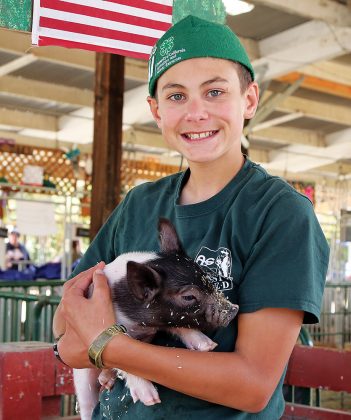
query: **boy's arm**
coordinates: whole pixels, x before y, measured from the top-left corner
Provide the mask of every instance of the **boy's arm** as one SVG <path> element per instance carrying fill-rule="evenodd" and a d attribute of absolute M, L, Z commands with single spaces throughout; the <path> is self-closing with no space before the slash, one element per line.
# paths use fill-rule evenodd
<path fill-rule="evenodd" d="M 235 351 L 231 353 L 210 352 L 206 353 L 191 351 L 184 349 L 162 347 L 141 342 L 122 335 L 114 337 L 108 344 L 103 353 L 103 362 L 108 367 L 116 367 L 191 396 L 245 411 L 254 412 L 260 411 L 266 406 L 280 379 L 299 333 L 304 312 L 286 309 L 268 308 L 251 313 L 238 315 L 238 337 Z M 106 327 L 114 323 L 114 316 L 110 299 L 110 292 L 105 277 L 97 272 L 94 277 L 94 293 L 92 299 L 84 299 L 84 291 L 92 277 L 81 278 L 73 289 L 65 291 L 63 299 L 63 313 L 68 322 L 69 329 L 59 344 L 60 355 L 65 362 L 74 367 L 90 367 L 87 355 L 87 349 L 95 337 Z M 100 319 L 104 320 L 103 326 Z"/>

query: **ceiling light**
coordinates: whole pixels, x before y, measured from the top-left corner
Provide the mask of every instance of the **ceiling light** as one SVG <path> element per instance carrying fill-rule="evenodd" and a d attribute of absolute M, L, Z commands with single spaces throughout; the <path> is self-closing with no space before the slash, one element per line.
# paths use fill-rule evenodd
<path fill-rule="evenodd" d="M 249 12 L 254 8 L 254 5 L 248 3 L 244 1 L 238 0 L 223 0 L 223 2 L 225 6 L 227 14 L 233 15 L 237 15 Z"/>

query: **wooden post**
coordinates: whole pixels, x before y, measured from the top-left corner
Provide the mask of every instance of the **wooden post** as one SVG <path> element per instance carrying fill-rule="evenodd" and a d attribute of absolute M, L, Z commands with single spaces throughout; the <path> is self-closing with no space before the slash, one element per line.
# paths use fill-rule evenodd
<path fill-rule="evenodd" d="M 124 57 L 116 55 L 103 53 L 96 53 L 95 93 L 93 161 L 91 216 L 90 238 L 93 239 L 102 225 L 119 201 L 121 186 L 121 174 L 120 174 L 122 151 L 122 118 L 124 83 Z"/>

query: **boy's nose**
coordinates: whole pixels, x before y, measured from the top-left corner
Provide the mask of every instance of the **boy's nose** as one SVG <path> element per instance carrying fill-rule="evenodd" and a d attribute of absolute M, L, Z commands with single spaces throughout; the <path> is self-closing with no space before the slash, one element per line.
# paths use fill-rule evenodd
<path fill-rule="evenodd" d="M 186 121 L 195 121 L 195 122 L 207 119 L 208 117 L 208 113 L 202 101 L 195 99 L 188 102 L 188 106 L 187 108 L 185 117 Z"/>

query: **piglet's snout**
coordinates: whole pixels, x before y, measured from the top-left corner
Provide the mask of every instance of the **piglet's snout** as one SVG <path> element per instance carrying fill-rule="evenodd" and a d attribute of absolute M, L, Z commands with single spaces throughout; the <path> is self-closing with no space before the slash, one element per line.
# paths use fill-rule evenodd
<path fill-rule="evenodd" d="M 213 327 L 226 327 L 235 317 L 239 309 L 239 306 L 234 304 L 223 298 L 219 303 L 212 304 L 208 305 L 206 312 L 206 319 L 209 324 Z"/>

